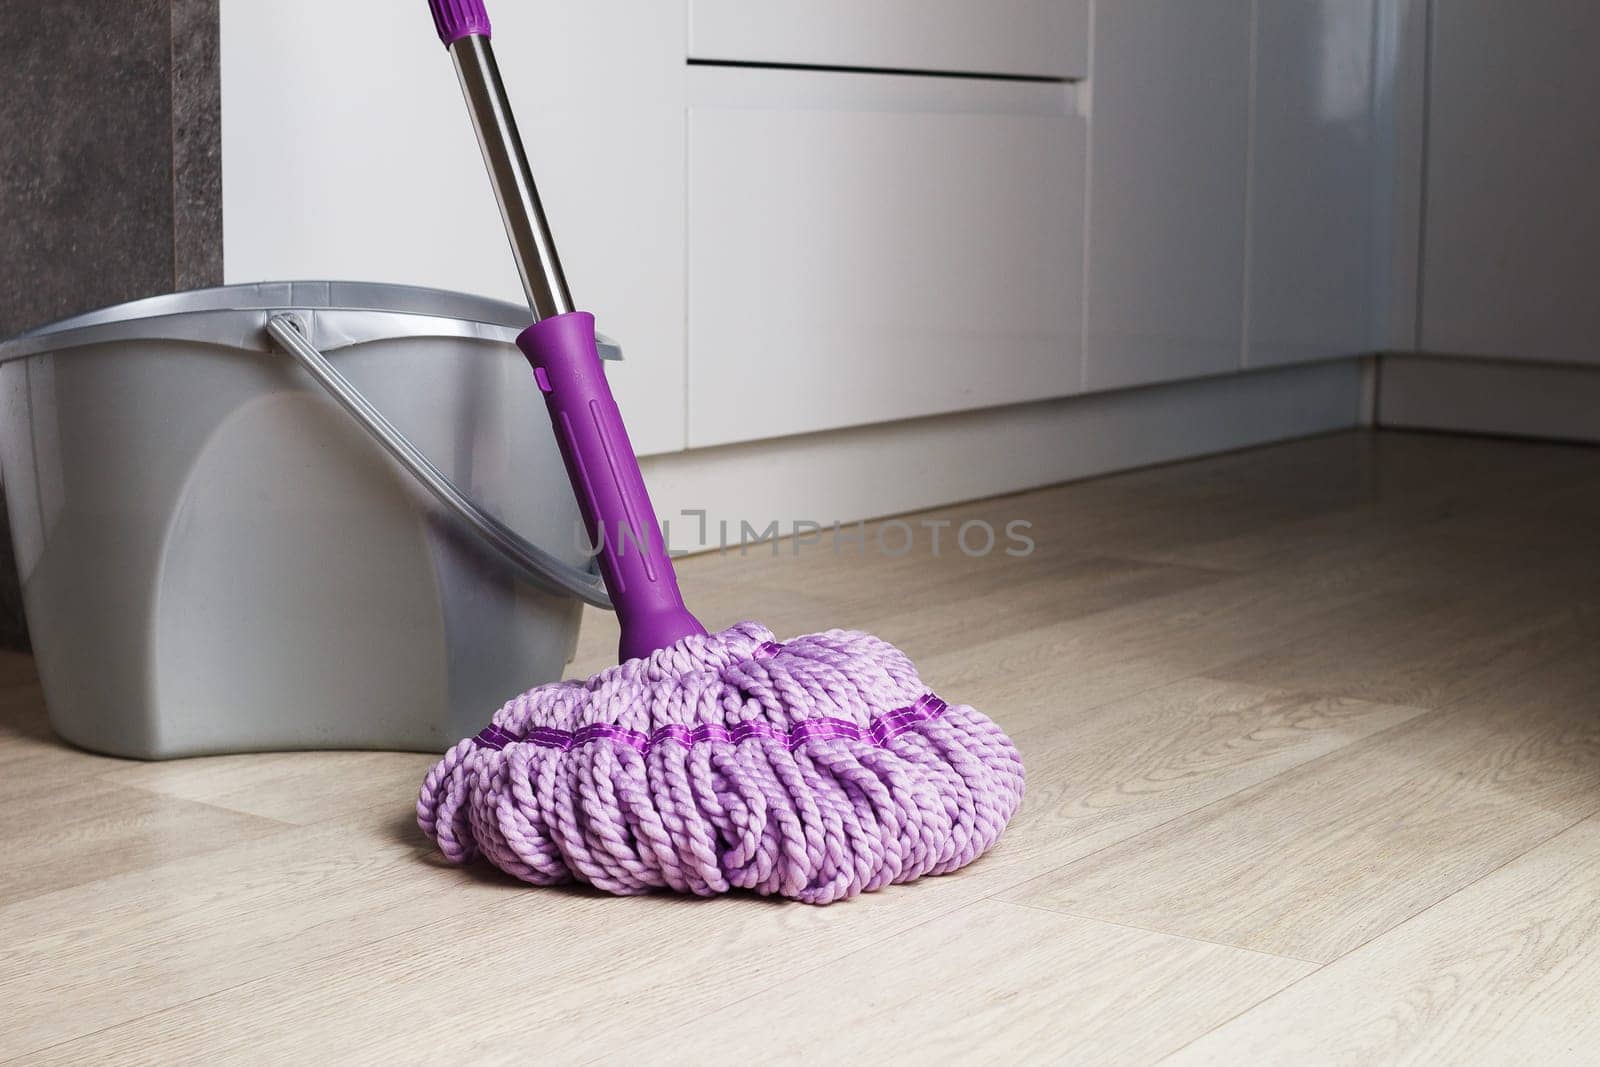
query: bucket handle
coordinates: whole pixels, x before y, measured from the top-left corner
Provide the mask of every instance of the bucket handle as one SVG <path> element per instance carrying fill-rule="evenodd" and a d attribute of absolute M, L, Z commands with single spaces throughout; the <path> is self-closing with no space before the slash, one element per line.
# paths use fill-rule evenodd
<path fill-rule="evenodd" d="M 613 606 L 592 563 L 589 568 L 572 567 L 535 545 L 480 508 L 378 411 L 308 338 L 297 317 L 280 312 L 269 317 L 266 328 L 269 335 L 400 464 L 446 508 L 523 575 L 549 591 L 568 594 L 594 606 L 609 610 Z"/>

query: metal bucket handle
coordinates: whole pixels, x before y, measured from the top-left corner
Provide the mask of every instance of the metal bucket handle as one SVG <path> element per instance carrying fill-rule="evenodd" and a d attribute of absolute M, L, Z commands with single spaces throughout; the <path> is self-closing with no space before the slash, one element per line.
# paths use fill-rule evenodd
<path fill-rule="evenodd" d="M 469 498 L 367 400 L 308 339 L 301 323 L 293 315 L 281 313 L 270 316 L 266 328 L 269 335 L 398 462 L 445 507 L 522 574 L 546 590 L 568 594 L 600 608 L 609 609 L 613 606 L 592 563 L 589 568 L 572 567 L 530 542 L 486 512 Z"/>

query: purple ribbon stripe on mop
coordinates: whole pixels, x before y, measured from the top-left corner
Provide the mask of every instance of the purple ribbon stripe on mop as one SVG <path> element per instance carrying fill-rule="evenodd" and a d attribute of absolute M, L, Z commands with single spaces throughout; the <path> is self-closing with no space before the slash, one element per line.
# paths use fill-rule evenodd
<path fill-rule="evenodd" d="M 708 740 L 736 744 L 757 737 L 779 741 L 792 751 L 811 740 L 847 739 L 868 741 L 879 747 L 886 747 L 890 740 L 922 723 L 940 717 L 949 705 L 933 693 L 926 693 L 910 706 L 899 708 L 874 718 L 866 728 L 840 718 L 818 717 L 802 721 L 787 730 L 764 722 L 744 721 L 728 726 L 707 723 L 693 727 L 670 723 L 648 734 L 605 723 L 590 724 L 573 731 L 537 726 L 521 738 L 497 725 L 489 726 L 473 739 L 476 745 L 500 751 L 512 743 L 525 742 L 566 751 L 602 739 L 624 744 L 644 755 L 663 743 L 674 742 L 686 748 Z"/>

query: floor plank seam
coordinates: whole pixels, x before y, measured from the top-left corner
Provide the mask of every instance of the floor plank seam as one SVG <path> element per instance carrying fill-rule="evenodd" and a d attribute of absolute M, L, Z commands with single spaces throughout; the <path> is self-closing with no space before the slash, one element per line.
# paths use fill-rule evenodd
<path fill-rule="evenodd" d="M 1460 692 L 1447 701 L 1435 705 L 1399 703 L 1387 706 L 1421 708 L 1423 713 L 1352 741 L 1328 752 L 1320 754 L 1282 773 L 1313 765 L 1332 756 L 1344 754 L 1354 746 L 1369 746 L 1382 740 L 1392 733 L 1411 727 L 1428 720 L 1446 718 L 1455 713 L 1457 707 L 1493 688 L 1514 685 L 1524 677 L 1547 667 L 1551 659 L 1558 658 L 1555 653 L 1508 675 L 1496 678 L 1490 677 L 1480 684 Z M 1318 689 L 1297 689 L 1291 691 L 1307 696 L 1333 700 L 1351 700 L 1382 706 L 1386 702 Z M 1230 680 L 1214 676 L 1209 672 L 1219 668 L 1209 668 L 1195 677 L 1221 684 L 1228 684 Z M 1253 788 L 1272 779 L 1266 779 L 1247 788 Z"/>
<path fill-rule="evenodd" d="M 162 790 L 133 782 L 124 782 L 109 778 L 104 774 L 95 774 L 94 779 L 119 789 L 125 789 L 167 801 L 201 807 L 238 816 L 256 819 L 289 829 L 305 829 L 304 825 L 290 822 L 270 816 L 209 800 L 204 800 Z"/>
<path fill-rule="evenodd" d="M 1375 933 L 1328 962 L 1332 965 L 1401 930 L 1453 898 L 1477 885 L 1583 823 L 1600 815 L 1600 802 L 1594 807 L 1561 828 L 1535 841 L 1527 848 L 1495 865 L 1385 929 Z"/>
<path fill-rule="evenodd" d="M 1316 965 L 1316 969 L 1292 981 L 1258 1001 L 1226 1018 L 1164 1057 L 1161 1062 L 1166 1062 L 1214 1032 L 1263 1007 L 1305 981 L 1314 977 L 1382 940 L 1398 933 L 1439 906 L 1478 884 L 1586 821 L 1600 815 L 1600 804 L 1595 808 L 1571 824 L 1540 840 L 1527 849 L 1490 869 L 1471 881 L 1460 886 L 1391 926 L 1371 936 L 1329 961 Z"/>
<path fill-rule="evenodd" d="M 1157 1064 L 1168 1062 L 1213 1033 L 1258 1010 L 1302 983 L 1316 977 L 1329 967 L 1332 963 L 1318 965 L 1306 974 L 1292 980 L 1253 1003 L 1228 1016 L 1162 1057 Z"/>
<path fill-rule="evenodd" d="M 1212 1033 L 1259 1009 L 1296 986 L 1381 941 L 1400 932 L 1438 907 L 1493 876 L 1502 870 L 1585 822 L 1600 816 L 1600 803 L 1594 808 L 1566 826 L 1535 842 L 1526 849 L 1496 865 L 1470 881 L 1459 886 L 1394 924 L 1374 934 L 1330 960 L 1316 964 L 1316 969 L 1294 980 L 1260 1000 L 1223 1020 L 1164 1057 L 1162 1062 L 1169 1060 Z"/>
<path fill-rule="evenodd" d="M 0 1063 L 0 1067 L 13 1063 L 23 1063 L 43 1053 L 125 1027 L 133 1026 L 146 1020 L 158 1018 L 271 980 L 289 972 L 305 969 L 332 960 L 369 950 L 392 939 L 414 936 L 451 920 L 435 919 L 417 926 L 398 931 L 289 965 L 245 980 L 210 990 L 203 994 L 147 1011 L 41 1046 Z"/>
<path fill-rule="evenodd" d="M 1102 846 L 1059 865 L 1042 871 L 1031 873 L 988 894 L 985 899 L 1006 903 L 1021 904 L 1002 895 L 1024 884 L 1054 875 L 1091 859 L 1101 853 L 1155 833 L 1176 822 L 1203 812 L 1210 808 L 1226 803 L 1244 793 L 1265 788 L 1278 779 L 1292 773 L 1299 773 L 1333 757 L 1342 756 L 1357 747 L 1379 742 L 1391 733 L 1437 717 L 1447 717 L 1454 705 L 1467 699 L 1471 694 L 1463 694 L 1458 698 L 1399 723 L 1360 738 L 1355 738 L 1344 744 L 1287 767 L 1267 777 L 1183 811 L 1175 813 L 1171 817 L 1127 835 L 1107 842 Z M 1516 680 L 1545 666 L 1543 660 L 1519 672 L 1490 684 L 1514 684 Z M 1359 699 L 1330 694 L 1312 694 L 1337 699 Z M 1303 962 L 1324 965 L 1318 961 L 1285 956 Z M 1202 674 L 1193 677 L 1216 681 Z M 1410 917 L 1390 928 L 1394 929 L 1408 921 Z M 1559 831 L 1565 833 L 1575 822 Z M 1366 940 L 1371 941 L 1387 930 Z M 1582 817 L 1589 818 L 1592 812 Z M 1336 958 L 1342 958 L 1347 952 Z"/>
<path fill-rule="evenodd" d="M 113 1031 L 120 1027 L 134 1024 L 143 1020 L 153 1018 L 184 1007 L 254 984 L 255 978 L 246 981 L 212 990 L 203 995 L 111 1023 L 45 1044 L 0 1061 L 0 1067 L 16 1064 L 26 1064 L 43 1054 Z"/>
<path fill-rule="evenodd" d="M 171 1004 L 32 1049 L 8 1060 L 0 1061 L 0 1065 L 27 1061 L 30 1057 L 104 1033 L 188 1008 L 239 990 L 257 986 L 293 971 L 306 969 L 328 961 L 370 951 L 373 947 L 395 939 L 425 935 L 429 930 L 459 921 L 454 917 L 431 920 L 418 926 L 397 931 L 278 969 Z M 840 960 L 872 948 L 954 914 L 976 901 L 970 899 L 934 913 L 919 921 L 897 928 L 893 932 L 865 941 L 812 966 L 753 990 L 746 996 L 719 1004 L 715 1012 L 720 1013 L 734 1005 L 758 997 L 799 976 L 811 974 L 831 966 Z M 508 886 L 509 895 L 492 903 L 486 911 L 510 910 L 528 887 Z M 670 1034 L 704 1023 L 700 1020 L 666 1031 Z"/>
<path fill-rule="evenodd" d="M 931 914 L 922 920 L 900 927 L 880 937 L 874 937 L 802 970 L 785 974 L 782 978 L 761 986 L 736 999 L 723 1001 L 711 1012 L 665 1032 L 665 1037 L 693 1029 L 703 1028 L 709 1019 L 724 1014 L 739 1005 L 762 996 L 779 987 L 833 966 L 842 960 L 905 936 L 914 931 L 949 917 L 988 898 L 981 897 L 967 900 Z M 606 1058 L 601 1057 L 587 1062 L 604 1062 Z"/>
<path fill-rule="evenodd" d="M 1109 919 L 1099 916 L 1012 900 L 991 898 L 993 902 L 1018 908 L 1100 924 L 1161 937 L 1167 937 L 1203 945 L 1303 964 L 1319 969 L 1328 964 L 1324 962 L 1230 943 L 1178 932 L 1153 928 Z"/>
<path fill-rule="evenodd" d="M 1247 783 L 1232 791 L 1209 799 L 1192 807 L 1177 811 L 1165 819 L 1130 831 L 1126 836 L 1116 837 L 1093 849 L 1055 866 L 1024 873 L 1016 880 L 998 887 L 985 895 L 982 899 L 1011 903 L 1019 903 L 1001 896 L 1022 885 L 1056 874 L 1111 849 L 1143 836 L 1157 832 L 1176 822 L 1237 797 L 1243 793 L 1263 787 L 1286 775 L 1311 767 L 1322 760 L 1345 752 L 1354 746 L 1438 713 L 1437 709 L 1429 710 L 1372 734 L 1354 738 L 1328 751 L 1311 756 L 1300 762 L 1292 764 L 1259 780 Z M 1216 681 L 1204 675 L 1196 675 L 1179 681 L 1207 680 Z M 1305 692 L 1304 695 L 1330 698 L 1329 694 Z M 1380 702 L 1361 701 L 1376 706 L 1382 706 Z M 1389 705 L 1397 707 L 1413 705 Z"/>
<path fill-rule="evenodd" d="M 1303 632 L 1289 632 L 1280 642 L 1259 644 L 1243 655 L 1213 663 L 1199 671 L 1196 676 L 1219 681 L 1211 676 L 1211 672 L 1225 671 L 1234 665 L 1274 653 L 1295 644 L 1312 641 L 1338 629 L 1339 625 L 1333 621 L 1316 629 Z M 1348 603 L 1327 610 L 1326 615 L 1331 617 L 1349 608 L 1379 599 L 1381 594 L 1375 592 L 1360 595 Z M 1343 694 L 1318 694 L 1343 698 Z"/>
<path fill-rule="evenodd" d="M 267 981 L 294 970 L 315 966 L 330 960 L 365 951 L 392 939 L 420 934 L 451 921 L 447 919 L 431 919 L 418 925 L 288 964 L 242 981 L 210 990 L 203 994 L 132 1015 L 124 1019 L 41 1046 L 0 1062 L 0 1066 L 26 1060 L 43 1052 L 125 1026 L 129 1026 Z M 199 861 L 208 861 L 234 849 L 250 850 L 259 847 L 262 841 L 275 840 L 284 834 L 278 833 L 270 837 L 228 846 L 211 853 L 202 853 L 190 858 Z M 97 881 L 64 888 L 57 891 L 71 891 L 140 873 L 136 871 L 127 871 Z M 334 920 L 327 920 L 299 932 L 295 936 L 302 937 Z M 345 830 L 339 827 L 324 826 L 317 831 Z M 286 829 L 304 831 L 309 828 L 289 825 Z"/>

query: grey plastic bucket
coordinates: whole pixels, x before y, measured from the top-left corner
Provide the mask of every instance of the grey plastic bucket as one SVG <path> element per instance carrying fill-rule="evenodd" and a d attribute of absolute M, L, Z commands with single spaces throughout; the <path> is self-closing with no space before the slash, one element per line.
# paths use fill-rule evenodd
<path fill-rule="evenodd" d="M 406 287 L 316 282 L 233 286 L 153 298 L 65 320 L 0 344 L 0 467 L 28 623 L 52 727 L 84 748 L 142 758 L 293 748 L 378 748 L 437 751 L 478 730 L 503 701 L 533 685 L 556 680 L 573 653 L 583 600 L 605 602 L 577 534 L 579 518 L 537 388 L 513 339 L 530 319 L 525 308 L 466 295 Z"/>

